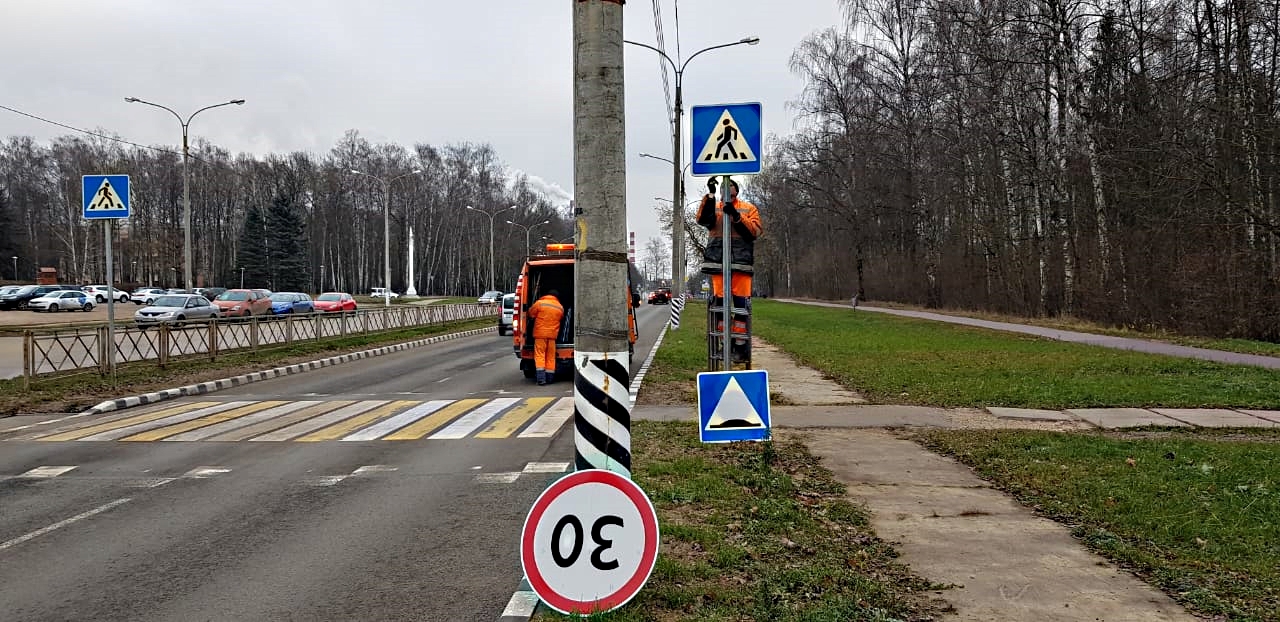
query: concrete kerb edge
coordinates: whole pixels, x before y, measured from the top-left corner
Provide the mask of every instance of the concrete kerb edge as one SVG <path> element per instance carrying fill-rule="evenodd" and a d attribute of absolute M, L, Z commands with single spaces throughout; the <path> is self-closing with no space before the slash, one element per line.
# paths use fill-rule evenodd
<path fill-rule="evenodd" d="M 200 395 L 282 376 L 295 374 L 371 357 L 393 353 L 455 339 L 496 331 L 496 326 L 430 337 L 408 342 L 342 355 L 221 379 L 112 400 L 102 402 L 80 413 L 79 416 L 90 416 L 192 395 Z"/>

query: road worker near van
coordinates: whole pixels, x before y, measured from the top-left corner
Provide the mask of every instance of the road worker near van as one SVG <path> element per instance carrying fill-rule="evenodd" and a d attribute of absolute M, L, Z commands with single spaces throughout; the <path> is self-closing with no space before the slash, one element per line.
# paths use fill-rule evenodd
<path fill-rule="evenodd" d="M 738 183 L 729 179 L 730 200 L 727 204 L 715 200 L 717 181 L 713 176 L 708 182 L 709 193 L 704 196 L 697 214 L 697 222 L 709 230 L 708 242 L 705 248 L 702 272 L 710 275 L 711 284 L 711 307 L 719 306 L 725 295 L 722 270 L 723 253 L 722 218 L 727 215 L 730 220 L 730 231 L 731 281 L 729 286 L 733 309 L 749 309 L 749 299 L 752 292 L 754 253 L 754 243 L 764 230 L 757 206 L 738 198 Z M 746 317 L 740 314 L 734 314 L 732 332 L 742 334 L 744 338 L 735 338 L 734 348 L 745 355 L 749 347 L 745 340 L 746 326 Z"/>
<path fill-rule="evenodd" d="M 537 371 L 537 385 L 544 385 L 553 382 L 556 368 L 556 341 L 565 310 L 559 300 L 559 292 L 553 289 L 533 303 L 527 310 L 527 316 L 533 320 L 534 361 Z"/>

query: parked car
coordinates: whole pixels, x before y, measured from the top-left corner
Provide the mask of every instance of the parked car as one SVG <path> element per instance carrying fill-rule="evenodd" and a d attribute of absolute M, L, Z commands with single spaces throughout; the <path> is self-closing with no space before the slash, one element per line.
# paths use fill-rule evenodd
<path fill-rule="evenodd" d="M 96 303 L 101 304 L 105 303 L 108 297 L 112 297 L 118 302 L 123 303 L 129 301 L 130 297 L 128 293 L 114 288 L 103 285 L 91 285 L 83 287 L 83 290 L 87 295 L 93 298 Z"/>
<path fill-rule="evenodd" d="M 310 296 L 304 293 L 288 292 L 273 293 L 269 298 L 271 302 L 271 313 L 277 315 L 295 313 L 312 313 L 316 311 L 312 300 Z"/>
<path fill-rule="evenodd" d="M 502 311 L 499 316 L 498 325 L 498 332 L 500 336 L 505 335 L 511 332 L 514 316 L 516 293 L 507 294 L 502 297 Z"/>
<path fill-rule="evenodd" d="M 137 305 L 151 304 L 157 297 L 166 293 L 164 289 L 147 287 L 135 289 L 129 298 Z"/>
<path fill-rule="evenodd" d="M 192 294 L 161 295 L 150 305 L 138 310 L 134 317 L 136 323 L 141 329 L 160 324 L 169 324 L 180 327 L 191 321 L 205 321 L 218 318 L 220 314 L 219 309 L 203 296 Z"/>
<path fill-rule="evenodd" d="M 77 290 L 57 290 L 39 296 L 27 301 L 27 308 L 33 311 L 42 311 L 55 312 L 65 310 L 79 310 L 87 312 L 92 310 L 94 306 L 93 302 L 85 292 Z"/>
<path fill-rule="evenodd" d="M 211 301 L 226 291 L 227 291 L 227 288 L 217 287 L 207 287 L 205 288 L 196 288 L 195 293 L 202 296 Z"/>
<path fill-rule="evenodd" d="M 399 294 L 394 291 L 387 292 L 386 288 L 374 287 L 371 291 L 370 296 L 374 298 L 398 298 Z"/>
<path fill-rule="evenodd" d="M 55 291 L 71 291 L 70 288 L 58 285 L 27 285 L 5 294 L 0 294 L 0 309 L 27 309 L 30 301 Z"/>
<path fill-rule="evenodd" d="M 260 290 L 238 289 L 230 289 L 218 296 L 212 303 L 220 309 L 222 317 L 247 317 L 253 315 L 265 315 L 271 313 L 271 302 L 269 296 L 261 294 Z"/>
<path fill-rule="evenodd" d="M 504 295 L 503 292 L 498 291 L 488 291 L 483 294 L 477 299 L 477 303 L 481 305 L 487 305 L 498 304 Z"/>
<path fill-rule="evenodd" d="M 671 300 L 671 290 L 666 288 L 659 288 L 650 293 L 647 303 L 651 305 L 666 304 L 670 304 Z"/>
<path fill-rule="evenodd" d="M 317 297 L 313 303 L 315 310 L 325 312 L 335 312 L 354 311 L 358 308 L 356 302 L 350 294 L 338 292 L 326 292 Z"/>

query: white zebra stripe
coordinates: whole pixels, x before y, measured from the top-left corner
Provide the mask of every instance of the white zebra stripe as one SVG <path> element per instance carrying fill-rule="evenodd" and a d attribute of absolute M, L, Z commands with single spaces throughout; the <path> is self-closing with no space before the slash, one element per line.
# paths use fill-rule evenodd
<path fill-rule="evenodd" d="M 573 414 L 573 397 L 565 397 L 560 399 L 550 407 L 532 424 L 519 434 L 517 438 L 546 438 L 554 435 Z"/>
<path fill-rule="evenodd" d="M 232 401 L 165 418 L 106 431 L 79 439 L 79 441 L 103 441 L 116 440 L 140 432 L 197 419 L 205 416 L 255 403 L 254 401 Z"/>
<path fill-rule="evenodd" d="M 499 398 L 492 400 L 467 414 L 440 431 L 428 437 L 428 440 L 452 440 L 465 438 L 496 415 L 509 408 L 520 401 L 520 398 Z"/>
<path fill-rule="evenodd" d="M 196 441 L 234 430 L 298 410 L 304 407 L 320 403 L 319 401 L 305 401 L 284 404 L 256 413 L 210 426 L 200 428 L 162 439 L 162 441 Z"/>
<path fill-rule="evenodd" d="M 358 402 L 321 416 L 305 420 L 301 422 L 267 434 L 249 439 L 249 441 L 285 441 L 328 426 L 377 407 L 387 404 L 390 400 L 373 400 Z"/>
<path fill-rule="evenodd" d="M 421 404 L 390 418 L 358 431 L 340 439 L 342 441 L 367 441 L 374 440 L 400 429 L 452 403 L 455 400 L 433 400 Z"/>

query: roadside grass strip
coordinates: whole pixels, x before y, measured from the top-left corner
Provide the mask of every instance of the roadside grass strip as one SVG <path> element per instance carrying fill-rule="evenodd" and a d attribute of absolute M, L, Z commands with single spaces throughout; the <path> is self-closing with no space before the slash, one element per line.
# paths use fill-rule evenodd
<path fill-rule="evenodd" d="M 1139 353 L 866 312 L 759 300 L 753 303 L 755 333 L 806 365 L 817 369 L 875 403 L 895 403 L 947 407 L 975 407 L 994 406 L 1055 409 L 1122 406 L 1188 408 L 1237 407 L 1272 409 L 1280 407 L 1280 374 L 1274 370 Z M 658 355 L 658 363 L 690 364 L 689 354 L 676 350 Z"/>
<path fill-rule="evenodd" d="M 1280 430 L 1234 429 L 1200 430 L 1175 429 L 1120 432 L 1063 433 L 1028 431 L 928 431 L 915 437 L 929 448 L 951 455 L 1043 515 L 1073 527 L 1073 533 L 1090 548 L 1132 570 L 1186 606 L 1215 619 L 1280 621 L 1280 442 Z"/>
<path fill-rule="evenodd" d="M 696 403 L 696 374 L 707 370 L 706 308 L 704 301 L 691 301 L 684 309 L 680 329 L 667 331 L 646 373 L 643 386 L 639 387 L 637 403 L 642 405 L 683 404 Z"/>
<path fill-rule="evenodd" d="M 635 599 L 616 612 L 595 615 L 590 619 L 618 622 L 696 620 L 703 622 L 762 620 L 781 622 L 831 620 L 927 620 L 947 607 L 926 592 L 934 587 L 893 561 L 896 552 L 871 532 L 864 512 L 844 498 L 845 488 L 797 441 L 703 445 L 689 423 L 638 421 L 633 423 L 634 479 L 646 492 L 657 509 L 662 539 L 654 573 Z M 535 615 L 534 620 L 577 620 L 544 610 Z"/>

